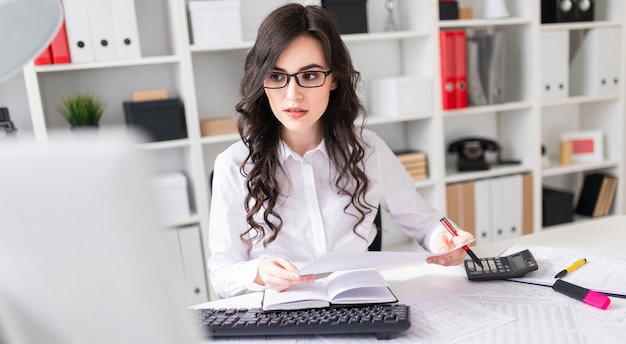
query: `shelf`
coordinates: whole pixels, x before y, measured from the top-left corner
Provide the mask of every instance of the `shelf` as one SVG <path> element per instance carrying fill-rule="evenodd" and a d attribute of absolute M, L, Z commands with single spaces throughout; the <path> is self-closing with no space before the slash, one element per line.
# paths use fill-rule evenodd
<path fill-rule="evenodd" d="M 531 19 L 516 17 L 510 17 L 512 18 L 496 19 L 478 19 L 456 20 L 451 20 L 439 21 L 439 27 L 443 29 L 448 28 L 467 28 L 480 27 L 503 26 L 528 25 L 532 23 Z"/>
<path fill-rule="evenodd" d="M 620 22 L 608 21 L 591 21 L 587 22 L 577 22 L 561 23 L 557 23 L 541 24 L 540 28 L 542 32 L 554 31 L 561 30 L 580 30 L 591 29 L 612 28 L 621 27 L 624 25 Z"/>
<path fill-rule="evenodd" d="M 248 50 L 255 44 L 251 41 L 244 41 L 246 42 L 227 43 L 223 44 L 203 45 L 197 46 L 199 45 L 191 45 L 189 50 L 193 53 L 212 52 L 220 51 L 239 50 Z"/>
<path fill-rule="evenodd" d="M 110 68 L 112 68 L 155 65 L 164 64 L 172 64 L 180 62 L 180 57 L 171 55 L 173 56 L 169 56 L 147 57 L 135 60 L 126 60 L 104 61 L 89 63 L 71 64 L 56 64 L 35 66 L 36 73 L 61 72 L 83 70 Z"/>
<path fill-rule="evenodd" d="M 226 143 L 233 142 L 233 143 L 240 139 L 240 137 L 238 133 L 234 133 L 232 134 L 218 135 L 210 136 L 206 136 L 201 138 L 200 141 L 203 145 L 206 145 L 218 143 Z"/>
<path fill-rule="evenodd" d="M 428 37 L 430 36 L 429 32 L 425 31 L 394 31 L 392 32 L 378 32 L 374 33 L 352 34 L 348 34 L 342 35 L 343 40 L 347 43 L 358 42 L 369 42 L 383 40 L 389 40 L 406 39 Z"/>
<path fill-rule="evenodd" d="M 463 182 L 481 179 L 498 177 L 507 175 L 528 173 L 532 172 L 532 167 L 523 165 L 517 165 L 495 166 L 492 165 L 489 170 L 479 171 L 474 171 L 458 172 L 454 166 L 450 166 L 446 167 L 446 175 L 445 180 L 446 184 L 453 183 Z"/>
<path fill-rule="evenodd" d="M 509 103 L 497 104 L 482 106 L 471 106 L 464 108 L 449 110 L 444 111 L 443 116 L 458 116 L 478 114 L 485 113 L 500 112 L 520 110 L 530 109 L 533 103 L 529 102 L 511 102 Z"/>
<path fill-rule="evenodd" d="M 395 123 L 406 122 L 427 119 L 432 118 L 435 114 L 432 112 L 418 113 L 420 114 L 397 116 L 376 116 L 368 115 L 366 122 L 366 126 L 377 125 Z M 357 119 L 357 123 L 361 123 L 361 118 Z"/>
<path fill-rule="evenodd" d="M 620 164 L 616 161 L 603 161 L 605 162 L 591 163 L 579 164 L 575 164 L 563 166 L 559 165 L 560 166 L 549 167 L 542 170 L 542 177 L 549 177 L 589 171 L 611 168 L 617 167 Z"/>
<path fill-rule="evenodd" d="M 191 143 L 189 139 L 176 139 L 178 140 L 173 140 L 141 143 L 137 145 L 140 149 L 147 150 L 161 150 L 168 149 L 186 147 L 190 147 Z"/>
<path fill-rule="evenodd" d="M 572 96 L 572 97 L 557 99 L 542 100 L 541 107 L 559 106 L 588 103 L 597 102 L 617 100 L 620 99 L 620 94 L 616 93 L 609 93 L 611 94 L 590 95 Z"/>

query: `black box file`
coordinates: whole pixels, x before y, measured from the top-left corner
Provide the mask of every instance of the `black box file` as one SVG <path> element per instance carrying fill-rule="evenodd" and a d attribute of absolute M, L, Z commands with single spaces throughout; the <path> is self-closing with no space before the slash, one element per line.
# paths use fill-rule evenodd
<path fill-rule="evenodd" d="M 187 138 L 187 131 L 185 119 L 184 107 L 181 100 L 177 98 L 160 100 L 135 102 L 123 102 L 126 124 L 141 131 L 148 136 L 151 141 L 162 141 Z"/>
<path fill-rule="evenodd" d="M 363 33 L 368 33 L 366 0 L 322 0 L 322 4 L 332 15 L 335 19 L 340 29 L 340 34 Z"/>
<path fill-rule="evenodd" d="M 542 221 L 544 227 L 565 223 L 572 222 L 573 220 L 574 209 L 573 202 L 574 197 L 573 193 L 549 188 L 543 187 L 542 192 Z"/>

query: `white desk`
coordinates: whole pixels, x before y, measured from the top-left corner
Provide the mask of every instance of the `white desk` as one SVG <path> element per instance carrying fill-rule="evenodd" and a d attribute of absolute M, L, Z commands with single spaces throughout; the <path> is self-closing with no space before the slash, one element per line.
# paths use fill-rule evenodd
<path fill-rule="evenodd" d="M 626 216 L 609 218 L 554 227 L 535 234 L 478 246 L 472 248 L 478 256 L 497 256 L 512 244 L 519 243 L 534 246 L 548 246 L 606 253 L 619 256 L 626 256 Z M 390 281 L 392 289 L 401 303 L 413 304 L 418 295 L 439 292 L 452 296 L 459 290 L 475 288 L 479 285 L 486 286 L 491 283 L 504 283 L 506 289 L 510 287 L 523 288 L 543 294 L 552 292 L 550 288 L 511 282 L 474 282 L 468 281 L 462 266 L 446 267 L 423 263 L 412 263 L 404 266 L 382 269 L 381 273 Z M 626 299 L 611 297 L 611 304 L 608 311 L 599 310 L 571 299 L 573 312 L 581 312 L 590 317 L 601 317 L 608 316 L 616 312 L 621 312 L 620 316 L 625 317 Z M 241 306 L 251 307 L 260 305 L 261 297 L 259 293 L 234 298 L 215 301 L 195 306 L 199 308 Z M 338 338 L 301 338 L 298 342 L 326 340 L 332 341 Z M 585 343 L 583 341 L 558 338 L 561 343 Z M 501 338 L 497 340 L 481 338 L 481 342 L 511 342 Z M 620 334 L 615 343 L 626 343 L 626 334 Z M 399 337 L 390 341 L 407 342 L 407 338 Z M 420 319 L 412 319 L 412 326 L 419 326 Z M 375 337 L 369 338 L 358 337 L 359 340 L 376 341 Z M 609 335 L 609 339 L 602 339 L 603 344 L 612 342 Z M 450 323 L 450 331 L 454 332 L 456 326 Z M 490 296 L 495 295 L 490 287 Z M 603 332 L 612 334 L 610 329 Z M 464 338 L 458 342 L 467 342 Z M 503 290 L 506 294 L 511 290 Z M 561 323 L 553 326 L 562 326 Z M 625 326 L 626 320 L 622 320 Z"/>

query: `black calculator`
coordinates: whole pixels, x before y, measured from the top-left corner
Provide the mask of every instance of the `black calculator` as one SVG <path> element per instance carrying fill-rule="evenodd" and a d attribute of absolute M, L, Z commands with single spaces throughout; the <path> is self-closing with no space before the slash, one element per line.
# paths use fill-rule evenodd
<path fill-rule="evenodd" d="M 483 258 L 480 259 L 484 269 L 477 265 L 470 259 L 464 260 L 465 269 L 469 280 L 481 281 L 482 280 L 498 280 L 524 276 L 527 273 L 538 269 L 537 263 L 530 250 L 524 250 L 507 256 Z"/>

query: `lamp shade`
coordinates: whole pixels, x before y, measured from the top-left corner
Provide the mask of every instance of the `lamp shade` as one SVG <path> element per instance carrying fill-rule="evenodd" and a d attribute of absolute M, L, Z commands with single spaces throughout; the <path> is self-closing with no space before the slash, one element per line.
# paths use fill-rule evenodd
<path fill-rule="evenodd" d="M 59 30 L 63 17 L 61 4 L 59 0 L 0 0 L 0 48 L 2 52 L 0 58 L 0 83 L 20 70 L 27 63 L 39 55 L 48 45 Z"/>

